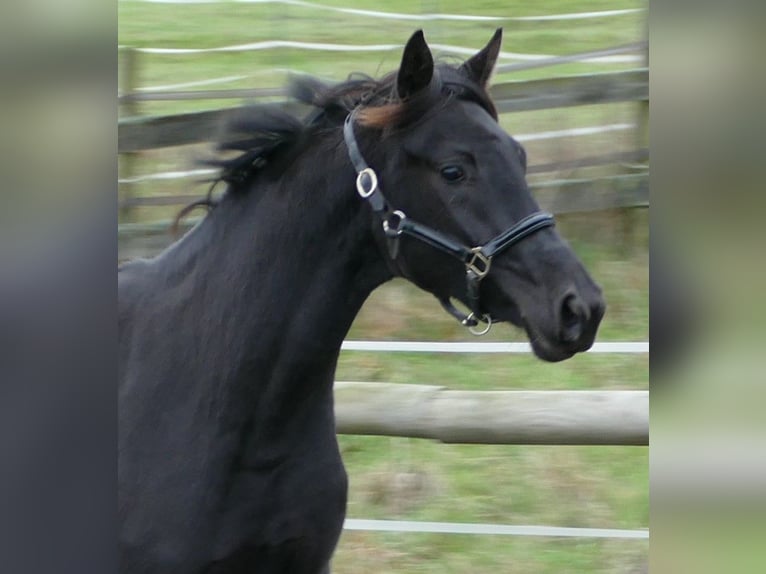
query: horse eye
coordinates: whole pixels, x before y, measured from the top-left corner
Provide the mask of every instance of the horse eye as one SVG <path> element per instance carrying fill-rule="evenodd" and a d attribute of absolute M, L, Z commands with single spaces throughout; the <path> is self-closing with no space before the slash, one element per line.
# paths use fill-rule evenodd
<path fill-rule="evenodd" d="M 442 177 L 446 180 L 451 182 L 458 181 L 464 178 L 464 173 L 463 169 L 459 166 L 455 165 L 450 165 L 442 168 L 440 172 Z"/>

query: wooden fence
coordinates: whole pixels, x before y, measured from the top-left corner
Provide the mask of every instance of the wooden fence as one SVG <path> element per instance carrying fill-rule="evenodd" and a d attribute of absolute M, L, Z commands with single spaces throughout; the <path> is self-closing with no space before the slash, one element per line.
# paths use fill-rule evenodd
<path fill-rule="evenodd" d="M 467 391 L 447 390 L 440 386 L 382 383 L 335 382 L 335 406 L 337 430 L 340 434 L 376 435 L 433 439 L 448 443 L 550 445 L 648 445 L 649 429 L 649 391 Z"/>
<path fill-rule="evenodd" d="M 225 108 L 215 110 L 156 117 L 127 117 L 119 120 L 118 145 L 122 165 L 120 210 L 125 221 L 134 207 L 162 206 L 186 204 L 200 196 L 181 194 L 140 197 L 133 192 L 139 179 L 133 175 L 137 152 L 207 142 L 214 138 L 220 128 L 237 108 Z M 599 103 L 635 102 L 639 104 L 639 122 L 647 122 L 642 106 L 648 99 L 648 69 L 643 68 L 634 70 L 503 83 L 491 87 L 491 93 L 501 113 L 566 107 Z M 648 171 L 642 169 L 634 173 L 625 172 L 603 177 L 580 179 L 550 179 L 530 184 L 531 188 L 542 208 L 558 214 L 565 213 L 648 206 L 649 199 Z M 173 240 L 168 234 L 168 222 L 161 221 L 148 225 L 121 225 L 119 231 L 121 257 L 155 254 Z M 633 150 L 530 165 L 529 174 L 546 174 L 583 168 L 621 164 L 642 164 L 648 160 L 649 152 L 643 143 L 638 142 Z M 232 98 L 247 96 L 255 98 L 284 94 L 278 90 L 239 90 L 225 92 Z M 123 104 L 132 110 L 137 101 L 128 94 L 123 94 Z M 300 113 L 300 106 L 284 100 L 280 105 Z M 191 176 L 196 172 L 179 173 L 176 177 Z"/>
<path fill-rule="evenodd" d="M 633 70 L 510 82 L 494 85 L 489 89 L 499 113 L 505 113 L 596 104 L 648 100 L 648 69 L 642 68 Z M 225 108 L 216 110 L 157 117 L 128 117 L 119 121 L 118 152 L 122 153 L 208 142 L 215 135 L 222 124 L 236 112 L 236 108 Z M 124 93 L 121 97 L 121 102 L 126 105 L 141 101 L 164 99 L 247 99 L 256 100 L 272 96 L 287 97 L 285 90 L 280 89 L 257 89 L 148 93 Z M 302 111 L 299 105 L 282 102 L 282 107 L 298 113 Z"/>
<path fill-rule="evenodd" d="M 644 40 L 566 55 L 524 54 L 502 51 L 495 71 L 499 74 L 581 62 L 594 66 L 620 64 L 621 71 L 595 73 L 519 81 L 504 81 L 491 87 L 490 92 L 501 114 L 623 102 L 636 102 L 635 123 L 529 135 L 533 139 L 586 135 L 618 129 L 632 129 L 635 135 L 633 148 L 576 157 L 550 160 L 529 167 L 533 191 L 543 208 L 560 213 L 647 206 L 649 199 L 648 174 L 648 34 Z M 119 233 L 121 257 L 154 253 L 170 242 L 166 221 L 156 221 L 150 225 L 130 225 L 137 208 L 177 206 L 199 198 L 199 194 L 139 194 L 140 187 L 153 180 L 198 177 L 201 169 L 136 176 L 142 152 L 210 142 L 235 111 L 234 107 L 153 117 L 141 117 L 140 112 L 142 102 L 205 100 L 247 100 L 254 103 L 268 101 L 300 114 L 302 106 L 288 101 L 285 89 L 267 86 L 247 89 L 209 89 L 215 84 L 241 80 L 249 76 L 241 75 L 148 87 L 141 85 L 141 69 L 144 58 L 185 58 L 184 54 L 225 54 L 271 50 L 332 51 L 342 60 L 345 53 L 382 52 L 401 49 L 393 44 L 370 44 L 360 41 L 349 44 L 332 44 L 312 38 L 293 38 L 283 33 L 278 39 L 253 38 L 261 41 L 227 46 L 207 47 L 174 46 L 142 47 L 121 46 L 121 90 L 118 96 L 121 113 L 118 129 L 118 149 L 120 156 L 120 210 L 122 226 Z M 398 13 L 387 10 L 367 10 L 294 0 L 272 0 L 276 4 L 293 7 L 301 13 L 312 12 L 338 18 L 362 18 L 366 21 L 459 22 L 495 22 L 499 25 L 512 22 L 577 22 L 593 19 L 611 19 L 644 13 L 646 8 L 522 16 L 503 13 L 483 14 Z M 475 52 L 471 47 L 432 43 L 437 52 L 464 56 Z M 604 167 L 580 179 L 571 175 L 574 170 Z M 625 70 L 625 64 L 643 66 Z"/>

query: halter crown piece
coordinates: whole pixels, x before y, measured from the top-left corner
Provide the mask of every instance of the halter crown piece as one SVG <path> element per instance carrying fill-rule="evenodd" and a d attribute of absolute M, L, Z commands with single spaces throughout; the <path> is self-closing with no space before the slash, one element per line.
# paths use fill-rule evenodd
<path fill-rule="evenodd" d="M 350 159 L 357 173 L 356 185 L 359 196 L 369 203 L 373 211 L 380 219 L 387 241 L 390 258 L 395 261 L 399 252 L 399 240 L 402 235 L 409 235 L 461 261 L 465 265 L 468 303 L 471 312 L 467 315 L 456 308 L 448 297 L 437 297 L 443 308 L 476 335 L 486 334 L 492 326 L 491 316 L 480 309 L 480 282 L 489 273 L 493 257 L 539 230 L 555 224 L 552 213 L 537 212 L 527 216 L 482 246 L 469 247 L 442 233 L 409 218 L 401 211 L 392 209 L 380 189 L 377 174 L 365 161 L 359 149 L 354 133 L 355 109 L 345 119 L 343 133 Z M 481 330 L 474 329 L 481 323 L 487 323 Z"/>

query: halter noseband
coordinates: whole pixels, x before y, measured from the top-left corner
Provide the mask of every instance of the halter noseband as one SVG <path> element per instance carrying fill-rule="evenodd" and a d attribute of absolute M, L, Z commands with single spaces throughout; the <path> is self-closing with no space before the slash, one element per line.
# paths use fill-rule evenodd
<path fill-rule="evenodd" d="M 396 261 L 399 250 L 399 238 L 404 234 L 411 236 L 459 260 L 465 265 L 468 301 L 471 313 L 467 315 L 458 310 L 448 298 L 437 297 L 443 308 L 476 335 L 482 335 L 488 332 L 492 323 L 491 317 L 481 311 L 479 289 L 481 280 L 489 273 L 493 257 L 537 231 L 555 224 L 552 214 L 544 212 L 536 212 L 526 217 L 483 245 L 474 247 L 469 247 L 442 233 L 409 218 L 401 211 L 392 209 L 381 192 L 376 172 L 366 163 L 358 147 L 353 126 L 355 110 L 345 118 L 343 133 L 350 159 L 357 173 L 356 186 L 360 197 L 366 200 L 381 220 L 391 259 Z M 481 321 L 487 324 L 481 331 L 473 330 Z"/>

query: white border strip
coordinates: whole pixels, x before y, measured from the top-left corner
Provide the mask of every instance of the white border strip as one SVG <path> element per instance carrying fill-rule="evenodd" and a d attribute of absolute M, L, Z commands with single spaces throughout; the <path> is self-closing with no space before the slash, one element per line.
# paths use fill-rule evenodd
<path fill-rule="evenodd" d="M 614 124 L 603 126 L 597 126 L 585 127 L 534 133 L 535 134 L 520 134 L 513 137 L 518 141 L 526 142 L 559 138 L 563 137 L 584 136 L 616 131 L 621 131 L 633 129 L 637 125 L 624 123 L 625 124 Z"/>
<path fill-rule="evenodd" d="M 284 48 L 288 48 L 315 51 L 346 52 L 377 52 L 403 49 L 402 44 L 372 44 L 364 45 L 342 44 L 277 40 L 268 40 L 257 42 L 209 48 L 165 48 L 137 47 L 132 49 L 138 52 L 149 54 L 166 55 L 182 55 L 227 52 L 242 52 Z M 642 55 L 614 55 L 588 58 L 575 61 L 579 63 L 616 64 L 644 61 Z M 527 61 L 536 61 L 560 57 L 547 54 L 527 54 L 511 52 L 500 52 L 499 58 Z M 430 44 L 433 49 L 461 55 L 474 55 L 477 49 L 445 44 Z"/>
<path fill-rule="evenodd" d="M 138 183 L 147 181 L 164 180 L 171 180 L 217 174 L 219 170 L 213 169 L 195 169 L 197 170 L 163 172 L 127 178 L 118 179 L 118 183 Z"/>
<path fill-rule="evenodd" d="M 340 13 L 384 19 L 418 21 L 441 20 L 464 21 L 547 21 L 588 19 L 618 16 L 637 13 L 646 11 L 642 8 L 599 11 L 548 15 L 515 17 L 493 16 L 484 16 L 436 13 L 428 14 L 409 14 L 329 6 L 298 0 L 121 0 L 135 2 L 165 4 L 212 4 L 229 2 L 234 3 L 265 4 L 279 4 L 318 9 Z"/>
<path fill-rule="evenodd" d="M 252 77 L 252 75 L 236 75 L 234 76 L 229 76 L 204 80 L 190 81 L 182 83 L 164 85 L 138 88 L 137 91 L 147 92 L 175 90 L 194 87 L 206 86 L 243 80 Z"/>
<path fill-rule="evenodd" d="M 526 142 L 559 138 L 564 137 L 572 137 L 592 135 L 609 132 L 627 130 L 635 128 L 636 124 L 613 124 L 611 125 L 586 127 L 535 133 L 533 134 L 519 134 L 514 138 L 521 142 Z M 148 181 L 181 179 L 191 177 L 210 175 L 217 173 L 216 169 L 197 169 L 188 171 L 177 171 L 163 172 L 122 179 L 118 179 L 118 183 L 138 183 Z"/>
<path fill-rule="evenodd" d="M 468 353 L 511 353 L 518 354 L 531 352 L 531 346 L 525 342 L 427 342 L 405 341 L 367 341 L 347 340 L 342 343 L 341 350 L 352 351 L 392 352 Z M 596 342 L 588 352 L 599 354 L 649 354 L 649 342 Z"/>
<path fill-rule="evenodd" d="M 263 70 L 252 74 L 228 76 L 217 78 L 201 80 L 189 81 L 181 83 L 137 88 L 137 91 L 144 92 L 167 91 L 182 89 L 190 87 L 205 86 L 226 83 L 248 79 L 265 76 L 272 76 L 280 74 L 299 76 L 313 76 L 304 71 L 288 68 L 277 67 Z M 328 81 L 333 81 L 329 78 Z"/>
<path fill-rule="evenodd" d="M 267 4 L 271 3 L 280 4 L 325 10 L 333 12 L 379 19 L 414 21 L 445 20 L 475 22 L 485 22 L 509 20 L 509 18 L 490 16 L 464 15 L 433 13 L 435 14 L 409 14 L 350 8 L 321 5 L 300 0 L 231 0 L 238 3 L 248 3 Z"/>
<path fill-rule="evenodd" d="M 633 530 L 619 529 L 585 528 L 524 525 L 508 525 L 460 523 L 357 519 L 346 518 L 343 529 L 354 531 L 370 531 L 412 533 L 439 533 L 452 534 L 535 536 L 558 537 L 616 538 L 623 539 L 649 539 L 649 531 L 644 529 Z"/>
<path fill-rule="evenodd" d="M 587 12 L 563 14 L 536 16 L 516 17 L 506 19 L 513 21 L 563 21 L 570 20 L 589 19 L 606 17 L 619 16 L 644 12 L 644 8 L 638 8 L 634 9 L 627 9 Z"/>
<path fill-rule="evenodd" d="M 402 47 L 398 44 L 354 45 L 275 40 L 266 41 L 209 48 L 153 48 L 149 47 L 139 48 L 133 48 L 138 52 L 150 54 L 175 54 L 179 55 L 224 52 L 238 52 L 253 51 L 280 48 L 295 48 L 308 50 L 362 52 L 391 50 Z"/>

